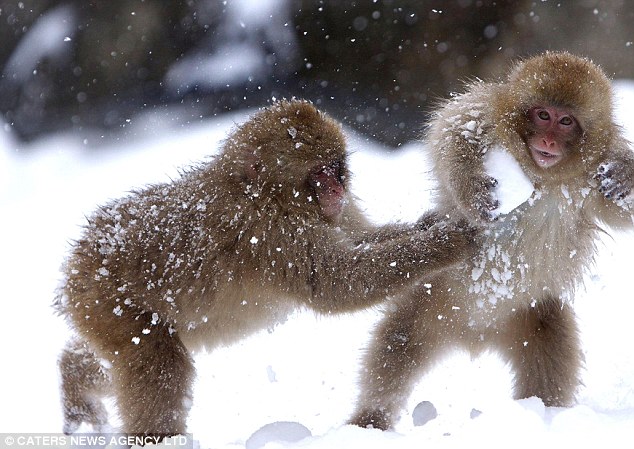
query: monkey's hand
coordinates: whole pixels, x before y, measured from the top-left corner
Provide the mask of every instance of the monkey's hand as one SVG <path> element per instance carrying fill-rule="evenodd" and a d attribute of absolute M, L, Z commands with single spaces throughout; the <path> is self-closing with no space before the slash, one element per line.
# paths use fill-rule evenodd
<path fill-rule="evenodd" d="M 422 216 L 418 219 L 415 225 L 416 229 L 419 230 L 424 231 L 429 229 L 438 223 L 440 219 L 439 215 L 434 211 L 428 212 Z"/>
<path fill-rule="evenodd" d="M 487 222 L 494 221 L 497 217 L 495 210 L 499 208 L 500 204 L 495 194 L 494 190 L 498 183 L 497 179 L 485 174 L 485 175 L 471 177 L 458 191 L 459 195 L 459 200 L 462 204 L 464 210 L 468 212 L 471 217 L 477 221 L 482 221 Z"/>
<path fill-rule="evenodd" d="M 623 200 L 629 196 L 634 188 L 634 161 L 628 158 L 614 158 L 599 165 L 597 172 L 592 178 L 599 182 L 598 190 L 608 199 L 615 201 L 619 201 Z"/>
<path fill-rule="evenodd" d="M 437 222 L 426 231 L 434 235 L 434 241 L 443 242 L 451 247 L 453 252 L 452 256 L 456 258 L 456 261 L 462 261 L 468 255 L 472 254 L 478 246 L 477 239 L 480 234 L 481 228 L 473 225 L 464 219 L 458 221 L 450 219 L 444 219 Z"/>
<path fill-rule="evenodd" d="M 441 229 L 445 231 L 454 231 L 465 234 L 466 237 L 471 239 L 474 242 L 480 228 L 472 224 L 466 219 L 455 220 L 448 217 L 439 215 L 436 211 L 431 211 L 426 213 L 418 219 L 414 226 L 416 231 L 428 231 L 431 229 Z"/>

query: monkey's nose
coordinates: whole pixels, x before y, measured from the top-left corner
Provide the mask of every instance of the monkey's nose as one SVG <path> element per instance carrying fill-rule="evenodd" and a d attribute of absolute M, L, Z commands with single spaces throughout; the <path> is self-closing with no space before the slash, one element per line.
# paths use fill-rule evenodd
<path fill-rule="evenodd" d="M 542 140 L 543 144 L 546 149 L 554 149 L 556 146 L 556 141 L 552 139 L 544 138 Z"/>

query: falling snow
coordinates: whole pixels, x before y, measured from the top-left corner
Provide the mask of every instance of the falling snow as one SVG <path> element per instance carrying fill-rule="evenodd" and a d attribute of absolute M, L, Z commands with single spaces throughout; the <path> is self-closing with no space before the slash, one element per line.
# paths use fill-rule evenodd
<path fill-rule="evenodd" d="M 579 292 L 574 304 L 580 323 L 586 366 L 577 405 L 569 409 L 547 408 L 537 397 L 514 402 L 509 396 L 512 380 L 501 361 L 488 355 L 472 361 L 464 354 L 452 354 L 421 380 L 394 431 L 384 432 L 345 425 L 357 392 L 358 362 L 379 312 L 374 310 L 341 317 L 316 317 L 300 311 L 272 332 L 264 331 L 233 346 L 197 356 L 197 383 L 188 428 L 201 448 L 239 449 L 264 425 L 281 422 L 299 422 L 313 434 L 299 442 L 281 442 L 285 434 L 268 433 L 268 447 L 345 448 L 440 447 L 628 447 L 634 436 L 634 360 L 631 356 L 632 333 L 630 323 L 634 311 L 629 290 L 634 239 L 631 234 L 615 233 L 602 239 L 595 267 L 586 277 L 586 289 Z M 21 343 L 5 345 L 2 359 L 21 368 L 3 370 L 0 394 L 4 401 L 3 432 L 60 433 L 61 426 L 56 359 L 69 333 L 63 322 L 53 315 L 49 302 L 59 279 L 59 266 L 70 240 L 77 237 L 85 213 L 95 206 L 126 194 L 130 187 L 165 181 L 166 176 L 179 176 L 176 169 L 208 155 L 210 150 L 242 116 L 229 116 L 226 122 L 211 122 L 185 130 L 157 128 L 141 139 L 87 152 L 81 140 L 72 135 L 20 145 L 9 134 L 0 133 L 0 201 L 8 218 L 19 216 L 21 220 L 6 220 L 0 238 L 11 262 L 4 265 L 5 315 L 11 317 L 0 329 L 2 341 Z M 351 134 L 353 189 L 373 221 L 413 220 L 432 204 L 434 183 L 429 180 L 427 163 L 418 146 L 410 145 L 389 156 L 381 147 Z M 496 261 L 498 285 L 484 288 L 502 288 L 508 275 L 521 276 L 521 267 L 505 266 L 503 252 L 483 252 L 481 270 L 489 270 L 490 256 Z M 629 118 L 634 100 L 634 85 L 622 82 L 619 93 L 624 99 L 621 114 L 632 141 L 634 137 Z M 103 258 L 125 243 L 116 224 L 102 236 Z M 413 411 L 421 401 L 428 401 L 438 413 L 422 427 L 414 427 Z M 130 344 L 138 344 L 161 323 L 156 314 Z M 89 275 L 107 276 L 108 265 L 102 265 Z M 118 292 L 124 305 L 130 305 L 123 283 Z M 39 398 L 37 407 L 23 397 L 27 388 L 30 396 Z M 417 423 L 435 414 L 416 412 Z M 474 271 L 467 274 L 476 284 L 482 273 Z M 30 382 L 25 373 L 38 373 L 38 382 Z M 104 212 L 117 218 L 117 207 Z M 528 202 L 539 204 L 538 192 Z M 204 205 L 189 207 L 204 211 Z"/>

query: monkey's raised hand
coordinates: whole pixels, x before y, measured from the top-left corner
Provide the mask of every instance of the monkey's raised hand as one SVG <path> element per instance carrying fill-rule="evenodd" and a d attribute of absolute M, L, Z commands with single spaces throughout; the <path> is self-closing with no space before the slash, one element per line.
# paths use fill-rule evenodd
<path fill-rule="evenodd" d="M 592 177 L 599 182 L 598 190 L 607 198 L 616 201 L 622 200 L 629 196 L 634 188 L 634 163 L 631 158 L 623 156 L 613 158 L 599 165 L 596 174 Z"/>
<path fill-rule="evenodd" d="M 500 205 L 494 190 L 498 183 L 497 179 L 485 174 L 470 177 L 465 181 L 463 186 L 459 191 L 459 200 L 471 216 L 469 216 L 477 221 L 483 221 L 487 222 L 495 220 L 497 216 L 494 212 Z"/>

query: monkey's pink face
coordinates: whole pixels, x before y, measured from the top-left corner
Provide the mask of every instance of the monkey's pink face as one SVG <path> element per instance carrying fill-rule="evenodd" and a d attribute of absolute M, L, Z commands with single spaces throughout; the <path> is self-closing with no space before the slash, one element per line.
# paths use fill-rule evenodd
<path fill-rule="evenodd" d="M 528 140 L 528 144 L 532 158 L 539 167 L 546 168 L 552 167 L 563 160 L 569 148 L 569 142 L 574 138 L 580 134 L 580 126 L 572 114 L 564 108 L 556 107 L 544 107 L 538 106 L 531 108 L 528 112 L 528 117 L 531 124 L 532 132 Z"/>
<path fill-rule="evenodd" d="M 326 218 L 333 221 L 338 220 L 342 212 L 345 198 L 345 189 L 343 177 L 343 170 L 340 162 L 336 161 L 331 164 L 317 167 L 309 176 L 308 182 L 314 191 L 321 209 Z"/>

